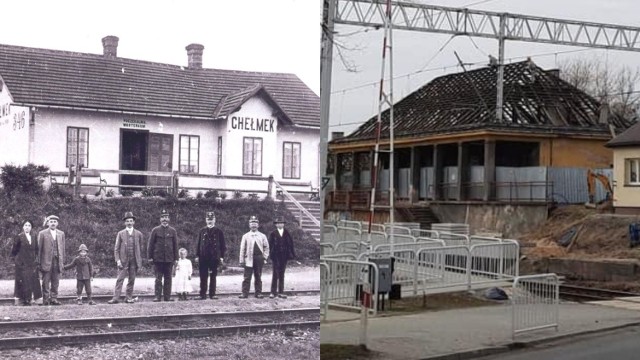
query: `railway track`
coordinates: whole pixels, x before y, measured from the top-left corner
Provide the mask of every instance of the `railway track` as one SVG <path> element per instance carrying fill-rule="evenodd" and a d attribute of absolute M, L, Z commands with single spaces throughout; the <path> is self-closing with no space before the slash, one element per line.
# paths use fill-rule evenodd
<path fill-rule="evenodd" d="M 561 298 L 565 300 L 569 300 L 581 302 L 610 300 L 615 299 L 625 301 L 624 298 L 633 297 L 640 297 L 640 294 L 636 293 L 595 288 L 566 284 L 562 284 L 559 289 Z"/>
<path fill-rule="evenodd" d="M 309 290 L 292 290 L 283 292 L 288 296 L 319 296 L 321 290 L 317 289 L 311 289 Z M 112 299 L 113 295 L 111 294 L 100 294 L 96 295 L 93 295 L 93 300 L 97 302 L 106 302 Z M 138 294 L 133 296 L 140 302 L 148 301 L 151 302 L 155 296 L 154 294 Z M 57 299 L 63 303 L 75 303 L 77 296 L 61 296 Z M 0 306 L 15 305 L 15 298 L 0 298 Z M 240 292 L 229 292 L 227 293 L 221 293 L 215 294 L 220 298 L 236 297 L 240 295 Z M 189 299 L 194 300 L 199 296 L 198 295 L 194 295 Z M 177 300 L 177 296 L 173 296 L 173 300 Z M 265 299 L 268 299 L 268 294 L 266 294 Z M 121 302 L 125 302 L 123 298 Z"/>
<path fill-rule="evenodd" d="M 254 332 L 265 330 L 319 329 L 319 308 L 308 308 L 304 309 L 291 309 L 203 314 L 174 314 L 155 316 L 109 317 L 77 319 L 44 320 L 0 323 L 0 350 L 39 347 L 46 345 L 80 345 L 98 342 L 123 342 L 165 339 L 184 337 L 201 337 Z"/>

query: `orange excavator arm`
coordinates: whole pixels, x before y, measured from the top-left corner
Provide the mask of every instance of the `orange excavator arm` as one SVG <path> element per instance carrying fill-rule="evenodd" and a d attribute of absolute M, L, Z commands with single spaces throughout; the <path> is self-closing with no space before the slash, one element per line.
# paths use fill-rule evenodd
<path fill-rule="evenodd" d="M 595 181 L 597 180 L 600 181 L 604 188 L 607 192 L 607 200 L 613 199 L 613 190 L 610 183 L 609 179 L 606 175 L 594 173 L 590 168 L 587 172 L 587 176 L 588 192 L 589 200 L 588 204 L 592 204 L 595 205 L 594 202 L 596 191 Z"/>

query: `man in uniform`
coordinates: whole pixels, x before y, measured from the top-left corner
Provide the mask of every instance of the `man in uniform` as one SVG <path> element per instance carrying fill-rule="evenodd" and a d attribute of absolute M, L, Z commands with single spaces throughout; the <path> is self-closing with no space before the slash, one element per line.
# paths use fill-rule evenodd
<path fill-rule="evenodd" d="M 148 261 L 154 264 L 155 280 L 155 295 L 154 302 L 162 301 L 162 296 L 165 301 L 171 301 L 170 297 L 172 286 L 172 270 L 174 265 L 177 265 L 178 258 L 177 232 L 174 228 L 169 226 L 169 215 L 167 211 L 163 209 L 160 217 L 161 225 L 153 228 L 149 239 L 148 248 Z"/>
<path fill-rule="evenodd" d="M 216 280 L 218 268 L 224 261 L 224 257 L 226 249 L 224 235 L 221 229 L 215 226 L 216 220 L 214 211 L 206 212 L 206 226 L 199 230 L 196 251 L 196 255 L 195 262 L 199 264 L 200 288 L 200 299 L 205 301 L 207 293 L 207 280 L 210 271 L 209 299 L 217 299 L 216 292 Z"/>
<path fill-rule="evenodd" d="M 284 275 L 288 259 L 289 260 L 295 258 L 293 240 L 289 232 L 284 227 L 285 222 L 283 218 L 278 218 L 274 223 L 276 226 L 276 230 L 272 231 L 268 240 L 270 252 L 270 257 L 273 265 L 273 269 L 270 298 L 273 298 L 277 296 L 281 298 L 287 298 L 284 294 Z"/>
<path fill-rule="evenodd" d="M 126 212 L 123 218 L 126 228 L 118 232 L 116 239 L 114 252 L 118 273 L 113 299 L 108 301 L 109 304 L 116 304 L 120 301 L 120 296 L 125 277 L 128 277 L 126 292 L 126 303 L 134 303 L 133 290 L 137 272 L 142 266 L 141 246 L 143 239 L 143 234 L 138 230 L 134 228 L 136 218 L 132 212 Z"/>
<path fill-rule="evenodd" d="M 242 283 L 242 294 L 239 298 L 247 298 L 250 288 L 251 278 L 253 274 L 255 278 L 254 286 L 256 298 L 264 298 L 261 294 L 262 286 L 261 278 L 263 265 L 266 264 L 269 254 L 269 244 L 266 236 L 262 233 L 258 231 L 259 221 L 255 216 L 251 216 L 249 221 L 250 231 L 243 235 L 241 242 L 239 260 L 240 266 L 244 268 L 244 279 Z"/>
<path fill-rule="evenodd" d="M 45 224 L 49 227 L 39 232 L 38 237 L 38 253 L 36 261 L 38 268 L 42 274 L 43 305 L 62 305 L 57 299 L 60 274 L 64 266 L 65 244 L 65 233 L 57 229 L 59 217 L 50 214 L 45 220 Z"/>

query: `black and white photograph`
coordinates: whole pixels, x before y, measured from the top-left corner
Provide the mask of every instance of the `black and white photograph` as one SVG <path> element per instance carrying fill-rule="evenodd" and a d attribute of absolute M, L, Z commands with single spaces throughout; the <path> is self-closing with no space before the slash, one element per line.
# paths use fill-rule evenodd
<path fill-rule="evenodd" d="M 321 358 L 334 360 L 505 359 L 639 359 L 637 336 L 640 329 L 640 247 L 640 35 L 639 4 L 633 1 L 467 0 L 323 0 L 321 67 L 321 124 L 322 226 L 320 267 L 321 301 Z"/>
<path fill-rule="evenodd" d="M 321 8 L 318 3 L 298 0 L 219 2 L 161 0 L 128 2 L 120 0 L 106 2 L 26 0 L 0 4 L 0 231 L 0 358 L 49 359 L 318 359 L 320 355 L 320 310 L 321 162 L 320 69 Z"/>

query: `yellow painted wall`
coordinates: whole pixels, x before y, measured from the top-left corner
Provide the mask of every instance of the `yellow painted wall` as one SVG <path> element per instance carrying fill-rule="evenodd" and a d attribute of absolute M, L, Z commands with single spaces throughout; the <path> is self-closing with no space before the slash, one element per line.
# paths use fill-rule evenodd
<path fill-rule="evenodd" d="M 540 166 L 569 167 L 600 168 L 609 168 L 613 162 L 613 154 L 612 150 L 604 146 L 608 140 L 594 139 L 595 140 L 587 139 L 551 138 L 553 139 L 540 139 Z"/>
<path fill-rule="evenodd" d="M 623 148 L 614 148 L 614 182 L 613 186 L 614 194 L 614 207 L 640 207 L 640 186 L 625 186 L 625 159 L 630 158 L 640 158 L 640 147 L 623 147 Z"/>

